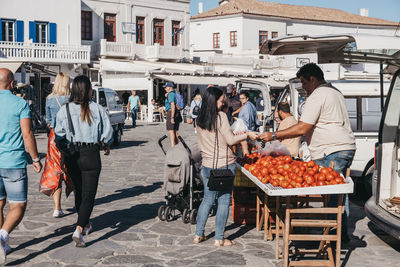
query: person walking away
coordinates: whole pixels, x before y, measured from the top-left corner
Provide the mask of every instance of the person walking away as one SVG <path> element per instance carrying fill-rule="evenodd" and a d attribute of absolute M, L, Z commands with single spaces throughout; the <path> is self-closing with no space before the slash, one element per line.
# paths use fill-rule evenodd
<path fill-rule="evenodd" d="M 203 181 L 204 189 L 204 197 L 199 208 L 197 219 L 196 230 L 194 239 L 194 243 L 199 243 L 207 239 L 204 234 L 205 225 L 207 221 L 210 210 L 214 202 L 218 200 L 217 211 L 215 218 L 215 246 L 233 246 L 235 242 L 224 238 L 224 233 L 228 215 L 231 195 L 232 187 L 226 189 L 222 191 L 210 191 L 208 187 L 208 182 L 210 178 L 210 173 L 213 168 L 223 169 L 228 168 L 235 175 L 235 161 L 231 146 L 245 140 L 249 136 L 256 137 L 255 133 L 250 133 L 234 135 L 231 129 L 226 113 L 222 111 L 226 102 L 226 97 L 222 90 L 215 87 L 208 87 L 203 96 L 202 105 L 198 118 L 197 131 L 198 146 L 201 152 L 202 158 L 201 176 Z M 216 134 L 218 139 L 218 146 L 216 143 Z"/>
<path fill-rule="evenodd" d="M 99 105 L 91 100 L 92 91 L 91 82 L 87 76 L 77 76 L 73 81 L 70 99 L 68 103 L 61 107 L 56 117 L 55 136 L 55 141 L 58 148 L 62 151 L 67 169 L 75 186 L 75 205 L 78 214 L 77 225 L 72 237 L 77 247 L 85 247 L 85 242 L 83 238 L 83 234 L 89 234 L 92 230 L 92 226 L 89 222 L 90 216 L 93 209 L 101 169 L 100 148 L 105 145 L 106 154 L 109 154 L 109 145 L 112 141 L 113 131 L 109 118 L 105 110 Z M 75 148 L 75 152 L 66 153 L 62 148 L 65 141 Z"/>
<path fill-rule="evenodd" d="M 31 128 L 30 111 L 28 103 L 23 99 L 12 94 L 10 90 L 14 87 L 14 77 L 11 71 L 5 68 L 0 68 L 0 167 L 0 259 L 0 264 L 4 263 L 6 259 L 6 254 L 10 252 L 12 248 L 8 245 L 9 235 L 22 220 L 25 212 L 27 201 L 28 179 L 26 166 L 27 162 L 25 154 L 25 148 L 32 158 L 34 172 L 39 173 L 42 167 L 38 153 L 35 138 Z M 4 220 L 4 209 L 6 202 L 8 198 L 9 206 L 9 210 Z"/>
<path fill-rule="evenodd" d="M 177 100 L 175 91 L 173 89 L 173 85 L 171 82 L 167 82 L 164 86 L 166 92 L 165 111 L 167 112 L 166 121 L 166 128 L 169 134 L 171 144 L 171 148 L 172 147 L 179 143 L 178 136 L 179 125 L 182 120 L 180 113 L 176 107 Z"/>
<path fill-rule="evenodd" d="M 240 93 L 240 97 L 239 98 L 242 105 L 242 106 L 240 110 L 238 118 L 243 120 L 246 125 L 248 130 L 250 131 L 254 131 L 258 129 L 259 125 L 256 108 L 255 108 L 254 104 L 249 101 L 249 96 L 248 92 L 244 92 L 246 91 Z M 242 151 L 243 155 L 249 154 L 249 150 L 247 141 L 246 140 L 242 142 L 241 143 Z"/>
<path fill-rule="evenodd" d="M 132 90 L 132 95 L 129 97 L 128 102 L 128 107 L 127 109 L 131 111 L 132 123 L 132 127 L 135 128 L 136 126 L 137 112 L 140 111 L 141 107 L 140 99 L 139 96 L 136 95 L 136 91 L 134 90 Z"/>
<path fill-rule="evenodd" d="M 195 133 L 197 133 L 196 126 L 197 126 L 197 122 L 196 121 L 198 116 L 200 112 L 202 102 L 202 98 L 200 94 L 201 93 L 199 93 L 194 96 L 190 106 L 190 115 L 193 122 L 194 130 L 195 128 Z"/>
<path fill-rule="evenodd" d="M 345 174 L 346 169 L 350 167 L 356 150 L 354 133 L 352 132 L 343 94 L 329 83 L 325 81 L 323 71 L 314 63 L 309 63 L 300 68 L 296 75 L 300 80 L 308 95 L 300 120 L 298 123 L 284 130 L 275 132 L 266 132 L 260 135 L 260 139 L 267 141 L 278 139 L 283 139 L 292 138 L 305 135 L 308 144 L 312 159 L 317 164 L 323 167 L 329 167 L 333 161 L 335 171 Z M 346 195 L 345 206 L 345 216 L 343 216 L 342 231 L 342 238 L 345 243 L 349 240 L 347 228 L 347 221 L 349 214 L 349 206 L 348 195 Z M 331 195 L 329 206 L 337 205 L 337 195 Z"/>
<path fill-rule="evenodd" d="M 290 108 L 289 104 L 285 102 L 280 102 L 277 107 L 277 111 L 276 111 L 279 118 L 280 122 L 278 129 L 278 131 L 281 131 L 286 129 L 298 123 L 297 122 L 297 121 L 294 117 L 290 112 Z M 297 137 L 284 139 L 280 142 L 285 145 L 288 150 L 293 158 L 297 158 L 299 155 L 299 151 L 301 144 L 301 137 L 299 136 Z"/>
<path fill-rule="evenodd" d="M 66 192 L 67 198 L 73 190 L 73 184 L 71 179 L 65 170 L 65 165 L 61 161 L 61 152 L 56 148 L 54 130 L 56 122 L 56 115 L 62 105 L 68 102 L 70 86 L 70 79 L 69 75 L 63 72 L 59 72 L 56 77 L 52 92 L 46 99 L 46 120 L 47 126 L 50 131 L 48 141 L 48 150 L 45 161 L 44 169 L 40 183 L 39 191 L 49 196 L 52 195 L 54 206 L 53 217 L 59 218 L 65 215 L 61 207 L 62 181 L 64 181 L 66 185 Z"/>

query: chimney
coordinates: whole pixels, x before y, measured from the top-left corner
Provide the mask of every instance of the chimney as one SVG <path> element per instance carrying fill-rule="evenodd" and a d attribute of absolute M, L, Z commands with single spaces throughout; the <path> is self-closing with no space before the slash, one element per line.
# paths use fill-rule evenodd
<path fill-rule="evenodd" d="M 199 2 L 198 5 L 198 14 L 203 13 L 203 2 Z"/>
<path fill-rule="evenodd" d="M 229 0 L 220 0 L 219 3 L 220 6 L 229 2 Z"/>
<path fill-rule="evenodd" d="M 360 16 L 368 17 L 369 15 L 369 9 L 367 8 L 360 8 L 360 12 L 359 10 L 360 14 Z"/>

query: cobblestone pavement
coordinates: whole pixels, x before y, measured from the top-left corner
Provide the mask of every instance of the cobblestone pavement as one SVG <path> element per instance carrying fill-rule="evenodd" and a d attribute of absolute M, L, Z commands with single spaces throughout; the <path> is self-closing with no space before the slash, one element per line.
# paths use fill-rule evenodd
<path fill-rule="evenodd" d="M 233 223 L 230 215 L 227 225 L 226 237 L 235 239 L 237 245 L 230 248 L 213 248 L 214 217 L 210 218 L 207 224 L 206 234 L 211 234 L 209 240 L 198 245 L 192 244 L 195 225 L 184 224 L 180 218 L 169 223 L 160 221 L 157 217 L 157 209 L 163 202 L 162 182 L 164 157 L 156 142 L 165 132 L 165 124 L 140 124 L 134 129 L 127 127 L 120 147 L 112 149 L 110 156 L 102 156 L 103 165 L 97 197 L 91 221 L 95 231 L 86 238 L 87 248 L 75 248 L 71 238 L 77 216 L 74 212 L 73 195 L 66 200 L 63 194 L 62 204 L 67 216 L 59 219 L 52 218 L 52 200 L 38 191 L 40 175 L 34 173 L 29 165 L 29 188 L 28 207 L 24 219 L 11 235 L 10 244 L 13 250 L 7 257 L 6 265 L 41 266 L 281 266 L 283 261 L 274 259 L 275 242 L 263 240 L 263 233 L 255 230 L 253 226 L 238 226 Z M 342 260 L 345 266 L 397 266 L 400 259 L 400 243 L 375 228 L 366 217 L 360 204 L 351 203 L 351 227 L 355 229 L 352 241 L 342 249 Z M 37 137 L 39 149 L 43 157 L 47 147 L 46 135 L 40 133 Z M 181 132 L 183 137 L 194 134 L 191 125 L 183 125 Z M 169 141 L 165 139 L 167 147 Z"/>

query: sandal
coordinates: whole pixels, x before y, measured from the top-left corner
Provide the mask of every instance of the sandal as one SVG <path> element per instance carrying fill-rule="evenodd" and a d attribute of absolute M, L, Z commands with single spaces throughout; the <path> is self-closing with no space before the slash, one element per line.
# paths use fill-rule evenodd
<path fill-rule="evenodd" d="M 206 240 L 206 237 L 204 236 L 199 236 L 195 235 L 193 242 L 193 243 L 197 244 L 202 242 Z"/>
<path fill-rule="evenodd" d="M 222 240 L 215 240 L 214 245 L 216 247 L 228 246 L 232 246 L 236 244 L 236 242 L 228 239 L 224 239 Z"/>

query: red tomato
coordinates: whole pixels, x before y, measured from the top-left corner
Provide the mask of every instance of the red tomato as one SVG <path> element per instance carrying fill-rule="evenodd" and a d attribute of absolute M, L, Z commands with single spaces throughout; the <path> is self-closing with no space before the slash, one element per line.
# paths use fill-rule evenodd
<path fill-rule="evenodd" d="M 307 166 L 311 168 L 315 166 L 315 162 L 312 160 L 308 162 L 307 161 Z"/>
<path fill-rule="evenodd" d="M 317 186 L 323 186 L 327 184 L 323 181 L 319 181 L 315 184 L 317 184 Z"/>
<path fill-rule="evenodd" d="M 307 184 L 311 184 L 315 183 L 315 181 L 313 177 L 309 176 L 305 177 L 304 179 Z"/>
<path fill-rule="evenodd" d="M 277 187 L 279 185 L 277 181 L 275 179 L 274 182 L 273 180 L 271 184 L 275 187 Z"/>
<path fill-rule="evenodd" d="M 335 181 L 338 185 L 339 184 L 344 181 L 343 180 L 341 177 L 337 177 L 336 179 L 335 177 Z"/>
<path fill-rule="evenodd" d="M 261 170 L 261 174 L 264 176 L 268 175 L 268 169 L 266 168 L 262 168 Z"/>
<path fill-rule="evenodd" d="M 294 188 L 292 184 L 290 184 L 286 187 L 289 189 Z"/>
<path fill-rule="evenodd" d="M 302 177 L 297 176 L 295 179 L 296 183 L 303 183 L 303 181 L 304 181 Z"/>
<path fill-rule="evenodd" d="M 280 186 L 283 188 L 287 188 L 289 184 L 287 180 L 283 180 L 280 182 Z"/>
<path fill-rule="evenodd" d="M 326 180 L 329 181 L 333 180 L 334 179 L 335 179 L 334 175 L 332 173 L 328 173 L 326 176 Z"/>
<path fill-rule="evenodd" d="M 250 165 L 246 163 L 245 165 L 244 163 L 244 167 L 247 171 L 248 169 L 249 171 Z"/>
<path fill-rule="evenodd" d="M 324 174 L 320 173 L 321 174 L 318 174 L 317 180 L 320 181 L 325 181 L 326 180 L 326 176 Z"/>
<path fill-rule="evenodd" d="M 326 167 L 322 168 L 321 167 L 320 173 L 324 174 L 324 175 L 328 174 L 329 170 L 328 172 L 328 168 L 324 168 Z"/>
<path fill-rule="evenodd" d="M 285 156 L 284 158 L 284 162 L 288 163 L 292 162 L 292 158 L 289 156 Z"/>
<path fill-rule="evenodd" d="M 312 175 L 314 175 L 316 172 L 312 169 L 307 169 L 306 173 L 307 171 L 307 174 Z"/>

